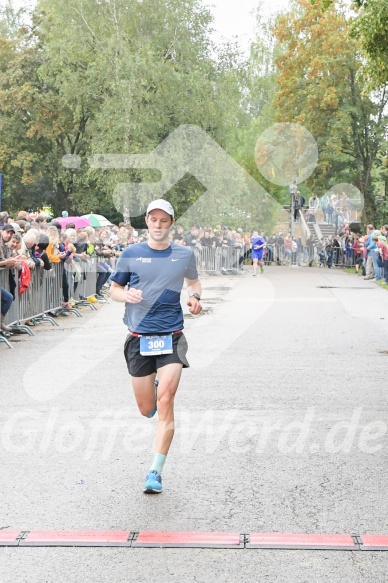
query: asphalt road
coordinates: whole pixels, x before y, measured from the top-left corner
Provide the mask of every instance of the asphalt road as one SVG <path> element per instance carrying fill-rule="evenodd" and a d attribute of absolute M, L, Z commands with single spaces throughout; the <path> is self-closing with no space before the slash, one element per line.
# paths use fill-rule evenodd
<path fill-rule="evenodd" d="M 130 530 L 388 534 L 387 509 L 387 447 L 388 293 L 374 284 L 340 271 L 272 267 L 262 276 L 203 278 L 205 315 L 185 319 L 191 368 L 184 372 L 176 400 L 177 432 L 163 473 L 164 491 L 160 496 L 144 496 L 141 488 L 152 457 L 152 444 L 156 420 L 143 419 L 137 411 L 121 350 L 127 332 L 122 322 L 123 305 L 108 303 L 94 313 L 84 310 L 84 318 L 59 318 L 59 328 L 44 324 L 35 327 L 35 338 L 18 337 L 13 352 L 0 344 L 1 406 L 0 419 L 0 528 L 23 529 Z M 0 548 L 0 583 L 159 581 L 163 582 L 261 581 L 294 583 L 321 582 L 385 582 L 388 578 L 388 553 L 266 550 L 34 548 Z"/>

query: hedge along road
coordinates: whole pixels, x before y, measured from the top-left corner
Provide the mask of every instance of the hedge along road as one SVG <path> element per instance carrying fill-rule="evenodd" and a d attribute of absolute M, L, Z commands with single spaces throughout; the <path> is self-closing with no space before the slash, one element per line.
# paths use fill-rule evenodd
<path fill-rule="evenodd" d="M 186 321 L 191 368 L 184 372 L 176 402 L 177 416 L 176 436 L 164 470 L 164 493 L 157 498 L 144 496 L 141 489 L 151 456 L 155 420 L 142 419 L 137 411 L 121 350 L 126 334 L 122 321 L 122 305 L 111 303 L 82 318 L 60 319 L 60 329 L 44 324 L 36 328 L 37 336 L 16 341 L 14 352 L 0 346 L 2 374 L 1 451 L 2 462 L 0 527 L 14 529 L 261 532 L 328 534 L 386 534 L 387 397 L 386 393 L 388 294 L 376 285 L 337 270 L 272 268 L 262 277 L 225 277 L 203 279 L 206 314 Z M 0 552 L 1 581 L 145 581 L 154 576 L 163 581 L 205 581 L 222 580 L 317 581 L 383 581 L 388 554 L 316 551 L 167 549 L 2 548 Z"/>

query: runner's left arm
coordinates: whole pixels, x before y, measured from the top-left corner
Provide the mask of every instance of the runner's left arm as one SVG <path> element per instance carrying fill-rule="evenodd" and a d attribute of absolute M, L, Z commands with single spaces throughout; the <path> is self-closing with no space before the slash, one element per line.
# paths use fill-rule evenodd
<path fill-rule="evenodd" d="M 197 294 L 201 297 L 202 289 L 199 279 L 193 280 L 186 278 L 187 289 L 189 297 L 187 304 L 190 308 L 189 312 L 196 315 L 200 313 L 202 309 L 202 305 L 198 299 L 192 296 L 193 294 Z"/>
<path fill-rule="evenodd" d="M 193 280 L 187 279 L 186 277 L 186 281 L 187 289 L 189 297 L 193 295 L 195 293 L 201 296 L 202 292 L 202 288 L 201 283 L 199 279 Z"/>

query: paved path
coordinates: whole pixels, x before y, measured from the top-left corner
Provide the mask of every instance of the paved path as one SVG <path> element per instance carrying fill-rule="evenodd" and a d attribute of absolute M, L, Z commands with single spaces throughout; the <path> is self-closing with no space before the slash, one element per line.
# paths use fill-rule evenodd
<path fill-rule="evenodd" d="M 125 329 L 121 321 L 123 306 L 111 303 L 81 318 L 60 319 L 60 329 L 41 324 L 34 338 L 20 337 L 13 352 L 0 345 L 1 395 L 0 429 L 1 433 L 0 527 L 34 529 L 68 529 L 328 533 L 387 533 L 387 435 L 388 293 L 376 285 L 336 270 L 271 268 L 262 276 L 207 278 L 203 280 L 206 314 L 186 321 L 192 367 L 185 372 L 176 401 L 177 433 L 164 472 L 164 493 L 154 498 L 142 494 L 142 484 L 152 458 L 152 441 L 156 421 L 142 419 L 136 409 L 122 354 Z M 358 583 L 386 581 L 388 553 L 369 553 L 261 550 L 91 549 L 4 548 L 0 550 L 1 583 L 69 582 L 174 581 L 186 582 L 241 581 Z"/>

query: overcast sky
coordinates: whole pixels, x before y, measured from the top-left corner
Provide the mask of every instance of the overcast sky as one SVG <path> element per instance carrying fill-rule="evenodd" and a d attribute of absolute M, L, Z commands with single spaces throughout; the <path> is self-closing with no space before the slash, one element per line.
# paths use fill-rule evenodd
<path fill-rule="evenodd" d="M 269 15 L 286 9 L 289 5 L 289 0 L 203 0 L 211 8 L 215 18 L 214 27 L 216 29 L 215 36 L 218 41 L 223 38 L 228 39 L 236 37 L 241 47 L 246 51 L 249 46 L 249 42 L 252 38 L 253 34 L 255 21 L 252 13 L 258 6 L 262 6 L 262 12 Z"/>

